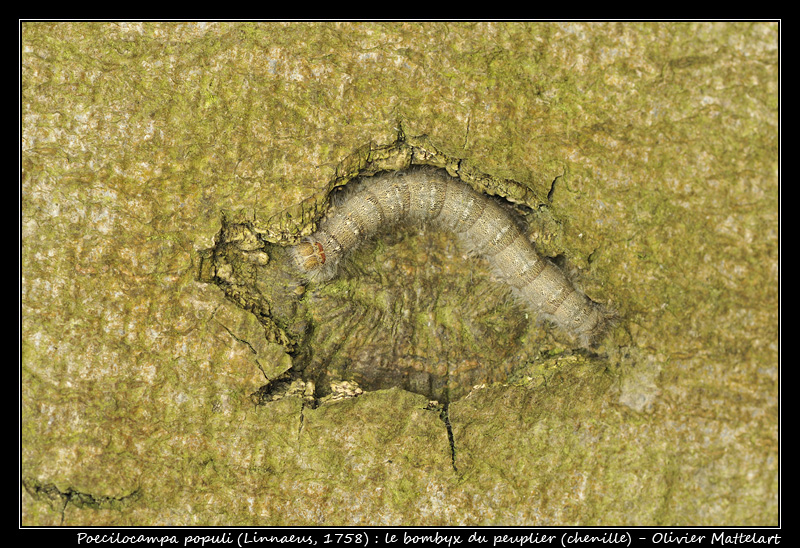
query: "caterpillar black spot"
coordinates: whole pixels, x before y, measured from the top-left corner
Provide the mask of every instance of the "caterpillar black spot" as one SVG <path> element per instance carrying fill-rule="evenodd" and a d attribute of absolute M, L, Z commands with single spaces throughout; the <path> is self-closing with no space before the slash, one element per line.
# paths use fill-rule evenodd
<path fill-rule="evenodd" d="M 486 259 L 499 279 L 510 286 L 521 301 L 540 317 L 549 320 L 584 346 L 593 347 L 607 328 L 611 316 L 601 305 L 593 301 L 575 287 L 557 266 L 537 253 L 515 215 L 492 198 L 477 191 L 439 169 L 417 168 L 398 172 L 388 172 L 365 178 L 351 187 L 320 223 L 317 231 L 292 248 L 291 254 L 297 267 L 304 276 L 313 281 L 325 281 L 334 278 L 342 258 L 378 232 L 402 223 L 424 223 L 455 234 L 461 246 L 469 253 Z"/>

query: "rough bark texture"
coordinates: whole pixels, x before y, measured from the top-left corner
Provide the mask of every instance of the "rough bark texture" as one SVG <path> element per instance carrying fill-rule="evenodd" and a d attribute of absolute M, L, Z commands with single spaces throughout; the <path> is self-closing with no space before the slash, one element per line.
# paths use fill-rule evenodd
<path fill-rule="evenodd" d="M 192 24 L 22 23 L 21 352 L 21 520 L 24 525 L 297 525 L 301 524 L 770 525 L 778 521 L 778 25 L 770 23 L 540 23 Z M 239 239 L 237 250 L 287 244 L 313 232 L 332 188 L 347 181 L 396 140 L 400 127 L 430 158 L 451 161 L 450 172 L 490 174 L 470 184 L 528 207 L 539 253 L 557 258 L 594 300 L 612 305 L 621 317 L 598 353 L 578 352 L 532 319 L 513 339 L 507 379 L 495 380 L 441 409 L 397 387 L 310 405 L 307 391 L 272 401 L 252 397 L 294 365 L 287 326 L 265 324 L 278 308 L 247 309 L 216 285 L 198 281 L 198 268 L 223 223 L 250 223 L 260 240 Z M 337 302 L 386 313 L 391 303 L 429 303 L 407 321 L 414 327 L 438 325 L 455 340 L 422 334 L 423 358 L 482 343 L 458 324 L 473 311 L 482 269 L 448 257 L 448 243 L 413 234 L 377 242 L 355 260 L 346 279 L 307 295 L 309 321 L 322 326 Z M 378 290 L 399 263 L 424 290 L 394 302 Z M 503 319 L 515 305 L 492 293 L 479 302 L 507 337 Z M 448 297 L 447 288 L 465 287 L 463 299 Z M 432 262 L 443 266 L 434 277 L 423 268 Z"/>

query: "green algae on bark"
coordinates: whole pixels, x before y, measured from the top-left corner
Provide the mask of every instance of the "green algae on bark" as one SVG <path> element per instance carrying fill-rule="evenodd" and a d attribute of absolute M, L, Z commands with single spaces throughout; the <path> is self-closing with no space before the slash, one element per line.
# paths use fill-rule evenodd
<path fill-rule="evenodd" d="M 27 23 L 21 24 L 21 473 L 45 489 L 21 489 L 21 523 L 30 525 L 124 526 L 151 525 L 772 525 L 779 520 L 779 39 L 779 23 L 763 22 L 583 22 L 157 23 Z M 511 377 L 511 386 L 487 386 L 449 406 L 457 470 L 453 469 L 446 427 L 424 397 L 400 390 L 374 391 L 313 410 L 301 396 L 254 406 L 250 394 L 292 362 L 281 344 L 255 345 L 260 325 L 222 297 L 218 287 L 196 282 L 197 250 L 210 248 L 224 211 L 229 222 L 260 224 L 304 200 L 321 209 L 341 159 L 371 141 L 391 143 L 399 120 L 409 133 L 432 135 L 438 150 L 503 179 L 525 181 L 548 206 L 530 219 L 547 256 L 564 255 L 591 296 L 618 303 L 625 318 L 604 363 L 588 363 L 534 332 L 529 338 L 532 355 Z M 100 498 L 121 498 L 139 488 L 141 496 L 123 508 L 61 505 L 43 495 L 50 485 Z M 294 239 L 314 224 L 289 222 L 275 227 L 275 238 Z M 387 253 L 379 242 L 363 259 Z M 457 311 L 440 320 L 455 326 Z M 318 208 L 303 219 L 322 218 Z"/>

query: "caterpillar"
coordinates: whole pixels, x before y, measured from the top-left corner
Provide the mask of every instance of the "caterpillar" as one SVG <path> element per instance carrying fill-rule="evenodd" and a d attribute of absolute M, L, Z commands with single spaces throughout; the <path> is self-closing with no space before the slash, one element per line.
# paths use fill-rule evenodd
<path fill-rule="evenodd" d="M 362 180 L 345 191 L 344 196 L 321 221 L 316 231 L 291 248 L 290 254 L 297 269 L 310 280 L 326 281 L 333 278 L 343 257 L 380 231 L 401 224 L 426 224 L 453 233 L 467 253 L 485 258 L 500 281 L 510 286 L 521 302 L 543 319 L 547 319 L 587 348 L 594 346 L 608 325 L 611 315 L 600 305 L 575 288 L 559 267 L 539 255 L 529 240 L 518 217 L 491 197 L 477 191 L 440 169 L 417 168 L 396 172 L 385 172 Z"/>

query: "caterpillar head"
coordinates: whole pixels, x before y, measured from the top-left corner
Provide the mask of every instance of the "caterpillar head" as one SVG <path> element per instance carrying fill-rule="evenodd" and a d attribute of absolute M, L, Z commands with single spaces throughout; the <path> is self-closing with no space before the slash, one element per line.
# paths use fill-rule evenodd
<path fill-rule="evenodd" d="M 302 271 L 312 271 L 322 269 L 326 261 L 326 257 L 324 249 L 321 243 L 307 238 L 294 248 L 294 258 L 297 265 Z"/>
<path fill-rule="evenodd" d="M 310 281 L 326 281 L 331 279 L 335 275 L 336 269 L 335 261 L 331 254 L 324 244 L 312 236 L 304 238 L 300 243 L 290 249 L 289 253 L 295 266 L 304 277 Z"/>

